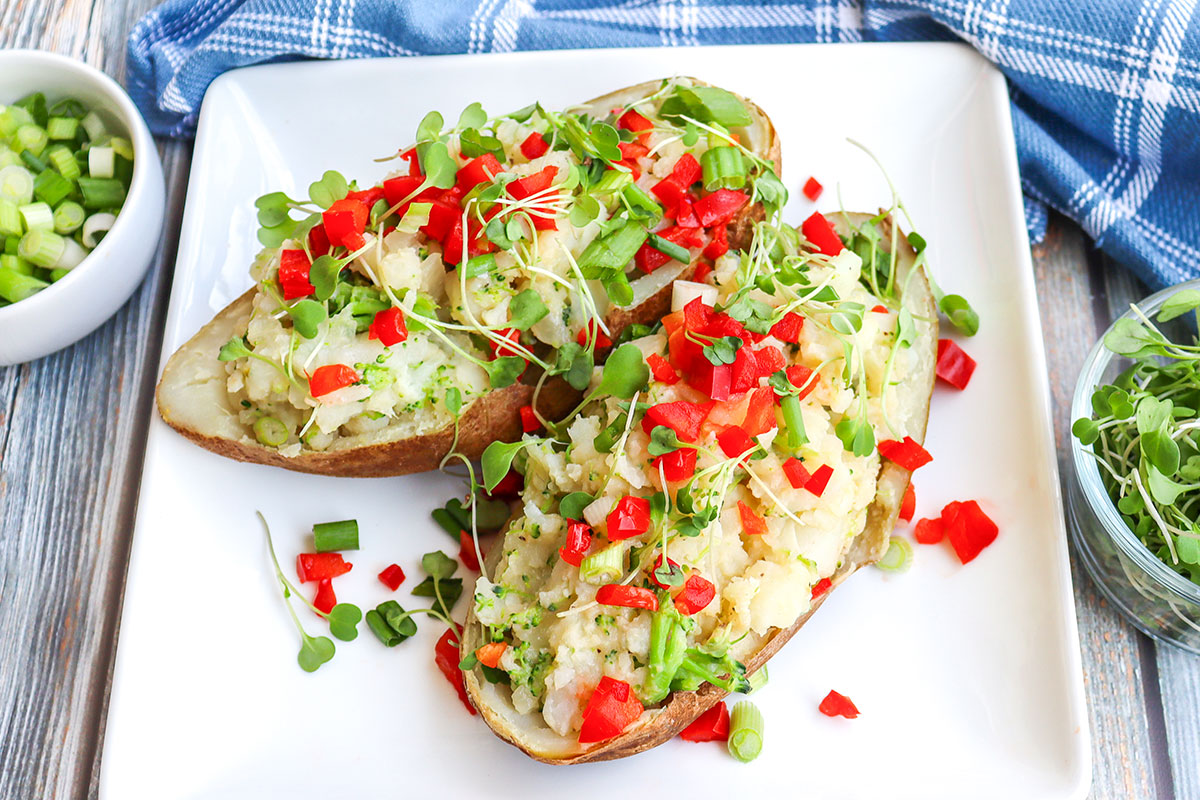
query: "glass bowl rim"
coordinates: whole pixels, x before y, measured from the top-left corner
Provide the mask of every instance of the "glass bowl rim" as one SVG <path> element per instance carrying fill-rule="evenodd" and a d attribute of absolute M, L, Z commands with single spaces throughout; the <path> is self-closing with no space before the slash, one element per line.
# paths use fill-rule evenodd
<path fill-rule="evenodd" d="M 1126 525 L 1104 487 L 1098 467 L 1089 447 L 1085 447 L 1074 435 L 1068 433 L 1075 475 L 1087 504 L 1110 538 L 1133 562 L 1159 584 L 1188 602 L 1200 605 L 1200 586 L 1174 571 L 1148 549 Z M 1104 338 L 1120 320 L 1136 318 L 1131 308 L 1113 321 L 1093 346 L 1082 366 L 1072 398 L 1070 421 L 1092 416 L 1091 395 L 1105 370 L 1116 356 L 1104 346 Z M 1158 291 L 1136 303 L 1137 308 L 1148 317 L 1152 317 L 1169 297 L 1184 289 L 1200 290 L 1200 279 L 1193 279 Z"/>

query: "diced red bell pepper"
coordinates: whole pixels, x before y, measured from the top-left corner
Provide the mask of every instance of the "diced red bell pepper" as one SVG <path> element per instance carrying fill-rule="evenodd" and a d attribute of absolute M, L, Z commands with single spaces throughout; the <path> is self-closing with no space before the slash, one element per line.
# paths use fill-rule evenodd
<path fill-rule="evenodd" d="M 318 224 L 309 231 L 308 238 L 308 244 L 311 255 L 315 258 L 328 254 L 330 248 L 330 244 L 323 225 Z"/>
<path fill-rule="evenodd" d="M 318 588 L 313 601 L 313 606 L 324 613 L 328 614 L 337 603 L 336 595 L 332 585 L 332 580 L 325 579 L 318 582 Z"/>
<path fill-rule="evenodd" d="M 680 732 L 679 738 L 691 742 L 728 741 L 730 722 L 729 710 L 723 701 L 719 701 L 696 719 Z"/>
<path fill-rule="evenodd" d="M 952 340 L 946 339 L 939 339 L 937 349 L 936 376 L 942 380 L 960 390 L 966 388 L 976 367 L 976 362 Z"/>
<path fill-rule="evenodd" d="M 351 191 L 347 193 L 346 198 L 361 201 L 367 206 L 368 210 L 372 208 L 376 202 L 385 198 L 385 192 L 381 185 L 357 191 Z"/>
<path fill-rule="evenodd" d="M 454 628 L 448 628 L 444 634 L 439 638 L 435 646 L 435 662 L 438 668 L 455 689 L 461 701 L 473 717 L 477 712 L 471 704 L 465 688 L 465 683 L 462 672 L 459 666 L 460 660 L 460 632 Z"/>
<path fill-rule="evenodd" d="M 872 313 L 877 313 L 886 314 L 891 312 L 886 306 L 881 304 L 876 304 L 871 310 Z"/>
<path fill-rule="evenodd" d="M 626 539 L 639 535 L 649 529 L 651 519 L 649 499 L 628 495 L 619 500 L 614 509 L 607 515 L 607 535 L 610 540 L 614 541 Z"/>
<path fill-rule="evenodd" d="M 523 155 L 529 160 L 533 160 L 542 156 L 549 150 L 549 144 L 540 132 L 534 131 L 520 144 L 520 149 Z"/>
<path fill-rule="evenodd" d="M 736 352 L 734 362 L 731 366 L 731 393 L 735 395 L 746 392 L 758 385 L 759 373 L 754 352 L 749 347 L 743 346 Z"/>
<path fill-rule="evenodd" d="M 701 346 L 687 338 L 687 331 L 681 328 L 668 335 L 668 355 L 671 366 L 686 376 L 690 373 L 693 365 L 705 359 L 703 355 Z"/>
<path fill-rule="evenodd" d="M 695 442 L 700 432 L 701 427 L 714 406 L 713 402 L 705 403 L 695 403 L 684 401 L 678 401 L 651 406 L 646 412 L 642 422 L 643 430 L 648 434 L 657 426 L 661 425 L 671 428 L 682 441 Z"/>
<path fill-rule="evenodd" d="M 442 256 L 444 263 L 451 265 L 457 265 L 463 261 L 463 244 L 464 246 L 462 217 L 457 213 L 443 242 L 443 252 Z"/>
<path fill-rule="evenodd" d="M 523 432 L 528 433 L 536 431 L 541 427 L 541 423 L 538 419 L 531 405 L 524 405 L 519 408 L 519 414 Z"/>
<path fill-rule="evenodd" d="M 428 214 L 428 220 L 425 225 L 421 226 L 420 231 L 429 237 L 441 243 L 445 242 L 455 225 L 461 226 L 462 209 L 457 206 L 439 200 L 435 200 L 431 205 Z"/>
<path fill-rule="evenodd" d="M 701 179 L 702 173 L 702 167 L 691 153 L 684 153 L 676 162 L 672 170 L 671 178 L 686 189 L 690 187 Z"/>
<path fill-rule="evenodd" d="M 816 201 L 823 191 L 823 186 L 815 178 L 810 176 L 803 185 L 802 192 L 810 201 Z"/>
<path fill-rule="evenodd" d="M 675 608 L 682 614 L 691 616 L 707 607 L 715 597 L 715 588 L 712 583 L 697 573 L 692 573 L 685 582 L 682 588 L 674 597 Z"/>
<path fill-rule="evenodd" d="M 680 184 L 672 177 L 666 177 L 651 187 L 651 191 L 664 205 L 669 210 L 678 208 L 682 202 L 688 199 L 688 193 L 686 187 Z"/>
<path fill-rule="evenodd" d="M 379 580 L 392 591 L 396 591 L 405 579 L 405 575 L 402 569 L 399 565 L 393 563 L 380 572 L 378 576 Z"/>
<path fill-rule="evenodd" d="M 653 128 L 653 124 L 645 117 L 633 109 L 629 109 L 622 114 L 618 120 L 618 128 L 629 130 L 638 135 L 638 140 L 645 145 L 649 135 Z"/>
<path fill-rule="evenodd" d="M 646 273 L 650 273 L 671 261 L 671 257 L 655 249 L 648 242 L 643 244 L 635 254 L 635 264 Z M 691 245 L 693 234 L 689 229 L 674 226 L 658 232 L 659 236 L 676 244 L 687 247 Z"/>
<path fill-rule="evenodd" d="M 914 539 L 921 544 L 935 544 L 941 542 L 944 537 L 944 527 L 941 517 L 918 520 L 914 528 Z"/>
<path fill-rule="evenodd" d="M 332 245 L 345 247 L 350 250 L 356 250 L 364 245 L 363 233 L 369 216 L 369 208 L 364 202 L 350 198 L 344 198 L 335 202 L 322 213 L 323 223 L 327 237 Z"/>
<path fill-rule="evenodd" d="M 656 471 L 661 467 L 663 476 L 668 483 L 676 483 L 688 480 L 694 475 L 697 461 L 697 451 L 689 447 L 681 447 L 676 450 L 658 457 L 653 461 L 653 466 Z"/>
<path fill-rule="evenodd" d="M 327 553 L 302 553 L 297 556 L 296 569 L 298 578 L 301 583 L 312 581 L 330 580 L 351 571 L 353 565 L 345 560 L 340 553 L 325 552 Z"/>
<path fill-rule="evenodd" d="M 661 355 L 657 353 L 651 353 L 646 360 L 648 365 L 655 380 L 663 384 L 671 385 L 679 381 L 679 376 L 666 359 Z"/>
<path fill-rule="evenodd" d="M 468 569 L 476 572 L 480 571 L 480 555 L 475 546 L 474 540 L 471 534 L 464 530 L 460 530 L 460 544 L 459 559 L 464 565 Z"/>
<path fill-rule="evenodd" d="M 520 200 L 547 189 L 551 186 L 557 174 L 558 168 L 554 166 L 547 166 L 538 172 L 511 182 L 506 187 L 508 192 L 513 198 Z"/>
<path fill-rule="evenodd" d="M 424 177 L 418 175 L 414 176 L 400 176 L 388 179 L 383 182 L 384 197 L 390 206 L 396 206 L 406 200 L 410 202 L 421 201 L 423 195 L 432 195 L 433 191 L 423 191 L 418 195 L 412 196 L 424 183 Z M 402 214 L 405 208 L 399 208 L 398 211 Z"/>
<path fill-rule="evenodd" d="M 855 719 L 861 714 L 850 698 L 831 690 L 819 705 L 819 711 L 823 714 L 830 717 L 841 716 L 847 719 Z"/>
<path fill-rule="evenodd" d="M 522 475 L 514 469 L 510 470 L 493 489 L 489 492 L 485 490 L 485 494 L 490 498 L 515 498 L 519 496 L 523 488 L 524 479 Z"/>
<path fill-rule="evenodd" d="M 747 535 L 763 535 L 767 533 L 768 529 L 765 520 L 744 503 L 738 500 L 737 506 L 743 531 Z"/>
<path fill-rule="evenodd" d="M 699 220 L 694 211 L 694 205 L 690 198 L 686 196 L 679 200 L 674 209 L 668 208 L 663 215 L 669 218 L 673 214 L 677 226 L 686 229 L 697 229 L 701 227 Z M 722 238 L 728 248 L 727 237 L 723 233 Z"/>
<path fill-rule="evenodd" d="M 755 447 L 754 442 L 745 429 L 740 426 L 735 425 L 727 428 L 719 433 L 716 438 L 719 446 L 725 455 L 730 458 L 736 458 Z"/>
<path fill-rule="evenodd" d="M 712 229 L 712 239 L 706 246 L 703 251 L 703 255 L 707 258 L 714 261 L 729 251 L 728 234 L 726 226 L 718 226 Z"/>
<path fill-rule="evenodd" d="M 776 372 L 785 369 L 787 365 L 787 359 L 779 348 L 772 346 L 766 346 L 755 351 L 755 359 L 758 370 L 759 377 L 768 377 Z"/>
<path fill-rule="evenodd" d="M 969 563 L 986 547 L 996 540 L 998 533 L 998 526 L 982 510 L 976 501 L 970 500 L 965 502 L 948 504 L 943 510 L 942 520 L 946 536 L 962 564 Z"/>
<path fill-rule="evenodd" d="M 827 577 L 821 579 L 814 584 L 811 593 L 811 599 L 815 599 L 825 594 L 831 589 L 832 585 L 831 579 Z"/>
<path fill-rule="evenodd" d="M 905 492 L 903 496 L 898 515 L 899 519 L 903 520 L 907 522 L 911 521 L 915 510 L 915 494 L 912 483 L 910 481 L 906 486 Z"/>
<path fill-rule="evenodd" d="M 770 328 L 769 335 L 781 341 L 794 344 L 798 343 L 805 322 L 804 317 L 795 312 L 788 312 Z"/>
<path fill-rule="evenodd" d="M 400 308 L 394 307 L 377 312 L 369 328 L 369 339 L 379 340 L 386 348 L 407 340 L 408 334 L 403 314 Z"/>
<path fill-rule="evenodd" d="M 564 546 L 559 550 L 560 556 L 563 560 L 572 565 L 578 567 L 590 549 L 592 534 L 592 529 L 586 523 L 576 520 L 568 520 L 568 529 Z"/>
<path fill-rule="evenodd" d="M 816 388 L 817 380 L 811 378 L 814 371 L 803 365 L 792 365 L 787 368 L 786 372 L 789 382 L 800 390 L 797 396 L 802 400 Z"/>
<path fill-rule="evenodd" d="M 705 303 L 701 297 L 695 297 L 685 305 L 683 312 L 684 322 L 684 327 L 693 332 L 705 332 L 712 320 L 715 313 L 713 307 Z"/>
<path fill-rule="evenodd" d="M 590 319 L 577 335 L 577 342 L 582 346 L 586 347 L 591 339 L 595 339 L 595 349 L 604 349 L 612 346 L 612 341 L 599 327 L 595 319 Z"/>
<path fill-rule="evenodd" d="M 769 387 L 761 387 L 752 391 L 744 420 L 741 425 L 748 435 L 754 437 L 778 427 L 778 423 L 775 415 L 774 390 Z"/>
<path fill-rule="evenodd" d="M 720 189 L 702 198 L 694 203 L 694 210 L 702 226 L 707 228 L 717 224 L 727 223 L 739 210 L 749 202 L 749 196 L 742 192 L 728 189 Z"/>
<path fill-rule="evenodd" d="M 902 441 L 892 440 L 884 440 L 879 442 L 877 447 L 881 456 L 895 463 L 911 472 L 928 463 L 932 460 L 932 456 L 918 443 L 907 435 Z"/>
<path fill-rule="evenodd" d="M 639 719 L 645 709 L 628 683 L 605 676 L 600 681 L 585 707 L 578 742 L 585 744 L 603 741 L 615 737 Z"/>
<path fill-rule="evenodd" d="M 516 328 L 508 328 L 495 331 L 495 335 L 502 341 L 498 342 L 493 339 L 489 339 L 489 346 L 492 351 L 493 359 L 508 356 L 521 356 L 521 353 L 506 343 L 518 343 L 520 338 L 521 331 Z"/>
<path fill-rule="evenodd" d="M 493 669 L 499 668 L 501 658 L 507 647 L 507 642 L 499 641 L 501 642 L 489 642 L 482 645 L 475 650 L 475 655 L 480 664 Z"/>
<path fill-rule="evenodd" d="M 801 230 L 805 238 L 820 252 L 826 255 L 834 256 L 840 253 L 844 248 L 842 241 L 829 221 L 820 212 L 815 212 L 802 223 Z"/>
<path fill-rule="evenodd" d="M 400 158 L 408 163 L 409 171 L 409 176 L 420 176 L 422 172 L 416 148 L 412 147 L 407 150 L 400 153 Z"/>
<path fill-rule="evenodd" d="M 711 316 L 707 325 L 703 331 L 705 335 L 717 337 L 730 336 L 745 341 L 752 338 L 750 332 L 739 322 L 726 314 L 714 312 Z"/>
<path fill-rule="evenodd" d="M 647 155 L 650 148 L 639 142 L 619 142 L 618 147 L 622 155 L 622 161 L 627 162 L 632 162 Z"/>
<path fill-rule="evenodd" d="M 810 474 L 798 458 L 793 457 L 786 460 L 783 464 L 783 470 L 790 483 L 793 488 L 797 489 L 805 487 L 811 478 Z"/>
<path fill-rule="evenodd" d="M 490 183 L 504 170 L 494 155 L 490 153 L 486 153 L 473 159 L 459 169 L 456 174 L 456 185 L 465 193 L 482 183 Z"/>
<path fill-rule="evenodd" d="M 309 272 L 312 264 L 303 250 L 297 249 L 281 250 L 278 277 L 285 301 L 311 295 L 316 289 L 309 280 Z"/>
<path fill-rule="evenodd" d="M 819 497 L 823 494 L 833 473 L 833 468 L 829 465 L 823 465 L 814 472 L 809 480 L 804 487 L 813 494 Z"/>
<path fill-rule="evenodd" d="M 344 364 L 319 366 L 309 377 L 309 387 L 310 393 L 314 398 L 323 396 L 337 390 L 353 384 L 359 381 L 360 377 L 355 370 Z"/>
<path fill-rule="evenodd" d="M 645 609 L 657 612 L 659 606 L 657 596 L 653 591 L 642 587 L 614 584 L 607 584 L 598 589 L 596 595 L 596 602 L 602 605 Z"/>
<path fill-rule="evenodd" d="M 693 360 L 688 377 L 688 383 L 714 400 L 721 401 L 729 399 L 731 394 L 732 372 L 731 365 L 726 364 L 714 365 L 701 355 Z"/>

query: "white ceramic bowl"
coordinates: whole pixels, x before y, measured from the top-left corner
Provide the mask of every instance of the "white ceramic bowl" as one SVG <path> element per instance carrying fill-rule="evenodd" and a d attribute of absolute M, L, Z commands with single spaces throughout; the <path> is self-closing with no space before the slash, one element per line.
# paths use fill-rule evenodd
<path fill-rule="evenodd" d="M 162 169 L 154 141 L 142 117 L 125 91 L 104 73 L 71 58 L 46 52 L 26 50 L 0 50 L 0 104 L 7 104 L 33 91 L 44 91 L 50 103 L 64 96 L 75 97 L 101 114 L 112 131 L 125 135 L 134 145 L 134 170 L 130 188 L 115 225 L 92 252 L 67 275 L 31 298 L 0 308 L 0 365 L 21 363 L 45 356 L 80 340 L 112 316 L 133 293 L 146 272 L 160 239 L 165 200 Z"/>

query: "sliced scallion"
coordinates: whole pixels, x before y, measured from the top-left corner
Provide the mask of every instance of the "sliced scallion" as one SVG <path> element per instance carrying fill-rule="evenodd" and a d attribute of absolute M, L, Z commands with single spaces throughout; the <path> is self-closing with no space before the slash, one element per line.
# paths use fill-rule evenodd
<path fill-rule="evenodd" d="M 650 232 L 647 238 L 647 242 L 652 248 L 665 255 L 675 260 L 686 264 L 690 262 L 690 253 L 685 247 Z"/>
<path fill-rule="evenodd" d="M 579 265 L 586 277 L 597 277 L 604 272 L 621 272 L 633 257 L 647 238 L 647 232 L 641 225 L 628 219 L 623 226 L 606 235 L 591 242 L 580 256 Z"/>
<path fill-rule="evenodd" d="M 0 268 L 0 297 L 10 302 L 15 303 L 27 298 L 47 287 L 47 283 L 30 276 L 25 275 L 8 268 Z"/>
<path fill-rule="evenodd" d="M 72 234 L 82 226 L 86 217 L 85 211 L 79 204 L 72 201 L 67 201 L 60 204 L 54 211 L 53 216 L 55 232 L 61 235 Z"/>
<path fill-rule="evenodd" d="M 70 149 L 62 145 L 56 145 L 47 152 L 46 158 L 58 173 L 68 180 L 73 181 L 81 177 L 81 168 Z"/>
<path fill-rule="evenodd" d="M 9 200 L 21 205 L 31 202 L 33 197 L 34 185 L 34 175 L 22 165 L 10 165 L 0 169 L 0 198 Z"/>
<path fill-rule="evenodd" d="M 66 246 L 64 238 L 49 230 L 41 229 L 31 229 L 21 238 L 18 248 L 18 255 L 38 266 L 46 268 L 52 268 L 56 266 L 59 259 L 64 253 Z"/>
<path fill-rule="evenodd" d="M 123 203 L 125 198 L 125 188 L 119 180 L 108 178 L 81 178 L 77 181 L 83 197 L 83 207 L 95 209 L 120 207 Z"/>
<path fill-rule="evenodd" d="M 53 212 L 50 206 L 45 202 L 39 201 L 19 206 L 19 210 L 27 231 L 40 230 L 53 230 Z"/>
<path fill-rule="evenodd" d="M 68 180 L 53 170 L 46 170 L 38 175 L 35 179 L 34 190 L 36 197 L 53 207 L 62 202 L 71 192 L 73 188 L 72 182 Z"/>
<path fill-rule="evenodd" d="M 381 614 L 373 608 L 365 613 L 364 619 L 368 627 L 376 636 L 385 647 L 393 647 L 399 644 L 402 640 L 400 636 L 388 625 Z"/>
<path fill-rule="evenodd" d="M 433 203 L 411 203 L 397 227 L 397 230 L 403 233 L 415 234 L 419 228 L 428 224 Z"/>
<path fill-rule="evenodd" d="M 787 433 L 787 442 L 790 449 L 796 450 L 808 441 L 803 421 L 803 417 L 800 402 L 796 395 L 788 395 L 781 398 L 780 407 L 782 412 Z"/>
<path fill-rule="evenodd" d="M 758 691 L 767 685 L 769 678 L 767 665 L 763 665 L 762 667 L 747 676 L 751 687 L 747 694 L 752 694 Z"/>
<path fill-rule="evenodd" d="M 22 164 L 19 154 L 6 146 L 0 143 L 0 169 L 14 165 L 18 165 Z"/>
<path fill-rule="evenodd" d="M 722 188 L 735 189 L 744 187 L 746 179 L 746 167 L 740 150 L 730 146 L 719 146 L 705 151 L 701 157 L 702 179 L 706 189 L 711 192 Z"/>
<path fill-rule="evenodd" d="M 88 149 L 88 169 L 90 178 L 112 178 L 114 173 L 115 150 L 110 146 L 93 146 Z"/>
<path fill-rule="evenodd" d="M 79 126 L 79 120 L 67 117 L 49 117 L 46 130 L 49 139 L 54 140 L 70 140 L 74 139 Z"/>
<path fill-rule="evenodd" d="M 315 548 L 318 553 L 359 549 L 359 535 L 358 524 L 356 520 L 352 519 L 313 524 L 313 532 Z"/>
<path fill-rule="evenodd" d="M 33 275 L 33 265 L 16 255 L 5 254 L 0 256 L 0 268 L 8 269 L 23 275 L 29 276 Z"/>
<path fill-rule="evenodd" d="M 27 150 L 34 156 L 40 156 L 48 144 L 48 137 L 45 130 L 37 125 L 30 124 L 21 126 L 16 133 L 16 143 L 21 150 Z"/>
<path fill-rule="evenodd" d="M 62 271 L 68 271 L 78 266 L 84 259 L 87 255 L 87 251 L 77 242 L 73 238 L 67 237 L 61 237 L 63 244 L 63 250 L 56 262 L 50 266 L 55 272 Z"/>
<path fill-rule="evenodd" d="M 20 237 L 24 232 L 24 228 L 18 205 L 11 200 L 0 198 L 0 235 Z"/>
<path fill-rule="evenodd" d="M 619 580 L 624 572 L 624 562 L 625 548 L 623 544 L 618 542 L 604 549 L 585 557 L 580 565 L 579 576 L 581 580 L 594 585 L 602 585 Z"/>
<path fill-rule="evenodd" d="M 20 127 L 34 122 L 32 115 L 25 109 L 19 106 L 11 105 L 6 108 L 0 116 L 0 133 L 7 137 L 13 135 Z"/>
<path fill-rule="evenodd" d="M 884 555 L 875 565 L 879 569 L 889 572 L 903 573 L 911 567 L 913 560 L 913 548 L 907 540 L 892 536 L 888 549 Z"/>
<path fill-rule="evenodd" d="M 81 124 L 88 136 L 89 140 L 94 142 L 104 136 L 106 132 L 105 124 L 95 111 L 90 111 L 82 119 Z"/>
<path fill-rule="evenodd" d="M 289 437 L 289 432 L 286 426 L 277 418 L 269 416 L 264 416 L 256 420 L 253 426 L 254 431 L 259 442 L 270 447 L 278 447 L 286 443 Z"/>
<path fill-rule="evenodd" d="M 739 701 L 731 710 L 728 749 L 733 757 L 744 763 L 752 761 L 761 753 L 765 723 L 762 712 L 751 701 Z"/>
<path fill-rule="evenodd" d="M 50 276 L 51 282 L 57 282 L 71 272 L 69 269 L 63 269 L 54 269 L 50 271 Z"/>
<path fill-rule="evenodd" d="M 108 145 L 113 150 L 115 154 L 131 161 L 134 159 L 134 153 L 132 143 L 128 140 L 122 137 L 115 136 L 110 139 Z"/>
<path fill-rule="evenodd" d="M 98 245 L 104 234 L 112 228 L 116 220 L 115 214 L 103 212 L 90 215 L 84 222 L 82 232 L 82 243 L 89 248 L 94 248 Z"/>

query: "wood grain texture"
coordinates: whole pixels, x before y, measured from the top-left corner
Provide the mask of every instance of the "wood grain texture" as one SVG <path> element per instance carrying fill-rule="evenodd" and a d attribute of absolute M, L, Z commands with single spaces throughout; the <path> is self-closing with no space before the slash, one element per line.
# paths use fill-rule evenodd
<path fill-rule="evenodd" d="M 0 799 L 95 797 L 104 721 L 132 521 L 190 153 L 186 143 L 160 144 L 168 184 L 168 206 L 162 244 L 145 283 L 116 317 L 82 343 L 34 364 L 0 370 Z M 1076 568 L 1074 581 L 1095 754 L 1092 798 L 1200 798 L 1200 658 L 1152 643 L 1118 618 Z M 1059 444 L 1067 440 L 1069 397 L 1083 356 L 1113 313 L 1144 292 L 1122 270 L 1091 255 L 1082 233 L 1071 223 L 1055 217 L 1047 244 L 1034 252 Z M 78 56 L 120 78 L 124 70 L 124 41 L 133 23 L 155 0 L 0 0 L 0 47 L 33 47 Z"/>

